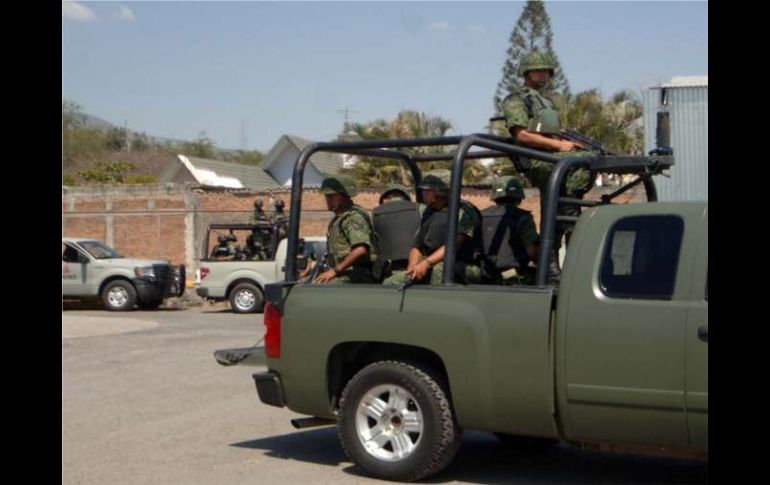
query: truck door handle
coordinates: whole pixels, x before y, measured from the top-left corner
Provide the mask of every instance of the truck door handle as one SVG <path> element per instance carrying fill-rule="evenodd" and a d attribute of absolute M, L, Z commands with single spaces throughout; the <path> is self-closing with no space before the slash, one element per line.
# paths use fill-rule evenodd
<path fill-rule="evenodd" d="M 709 326 L 706 325 L 698 327 L 698 338 L 704 342 L 708 342 L 708 327 Z"/>

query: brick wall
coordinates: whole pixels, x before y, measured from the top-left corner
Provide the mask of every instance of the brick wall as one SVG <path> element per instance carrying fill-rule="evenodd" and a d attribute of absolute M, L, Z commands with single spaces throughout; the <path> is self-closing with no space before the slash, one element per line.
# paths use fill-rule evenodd
<path fill-rule="evenodd" d="M 89 237 L 103 241 L 127 257 L 168 260 L 173 264 L 187 264 L 189 275 L 193 275 L 202 251 L 207 228 L 210 223 L 248 222 L 256 198 L 261 198 L 267 211 L 271 202 L 280 198 L 286 203 L 286 213 L 290 208 L 290 191 L 285 190 L 263 193 L 239 190 L 227 191 L 207 191 L 189 186 L 170 184 L 166 185 L 84 188 L 66 188 L 62 197 L 62 235 L 66 237 Z M 325 235 L 332 213 L 327 210 L 324 197 L 313 188 L 303 193 L 300 236 Z M 488 189 L 465 188 L 462 197 L 482 209 L 491 205 Z M 370 211 L 378 204 L 379 191 L 363 190 L 353 198 L 355 203 Z M 526 197 L 522 204 L 523 209 L 532 211 L 539 226 L 539 197 L 537 189 L 525 189 Z M 618 203 L 644 200 L 643 188 L 637 187 L 616 199 Z M 587 195 L 586 199 L 597 199 L 609 189 L 596 188 Z"/>

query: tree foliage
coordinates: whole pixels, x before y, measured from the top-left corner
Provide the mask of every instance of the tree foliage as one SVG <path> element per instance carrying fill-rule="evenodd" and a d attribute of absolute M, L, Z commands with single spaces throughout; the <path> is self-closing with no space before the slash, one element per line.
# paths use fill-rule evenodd
<path fill-rule="evenodd" d="M 199 133 L 198 138 L 190 142 L 184 142 L 179 146 L 179 150 L 182 154 L 199 158 L 207 158 L 209 159 L 214 158 L 216 144 L 213 139 L 209 138 L 204 131 Z"/>
<path fill-rule="evenodd" d="M 258 166 L 264 158 L 264 154 L 258 150 L 254 150 L 250 151 L 246 150 L 236 150 L 238 151 L 228 153 L 223 157 L 225 160 L 245 165 Z"/>
<path fill-rule="evenodd" d="M 554 78 L 543 94 L 568 97 L 570 93 L 569 84 L 560 64 L 553 47 L 553 35 L 550 25 L 550 19 L 546 11 L 544 3 L 539 0 L 528 0 L 523 9 L 509 38 L 510 45 L 507 50 L 507 56 L 503 67 L 502 78 L 498 84 L 494 97 L 494 112 L 500 114 L 499 103 L 513 90 L 523 86 L 523 78 L 518 75 L 518 66 L 523 57 L 531 51 L 536 50 L 551 55 L 556 65 Z"/>
<path fill-rule="evenodd" d="M 620 152 L 637 155 L 642 154 L 643 150 L 643 127 L 640 121 L 643 114 L 643 106 L 638 97 L 631 91 L 625 90 L 617 92 L 608 100 L 604 101 L 597 89 L 590 89 L 579 93 L 572 97 L 568 101 L 560 110 L 560 122 L 562 126 L 572 128 L 603 143 L 603 144 Z"/>
<path fill-rule="evenodd" d="M 97 161 L 94 167 L 78 171 L 78 175 L 88 182 L 92 182 L 100 184 L 117 184 L 124 183 L 126 178 L 126 172 L 135 169 L 134 165 L 128 163 L 118 162 L 109 162 Z"/>
<path fill-rule="evenodd" d="M 446 136 L 453 127 L 451 121 L 439 116 L 435 116 L 413 110 L 403 110 L 392 120 L 379 119 L 365 123 L 353 123 L 351 129 L 359 139 L 372 140 L 439 137 Z M 411 174 L 400 161 L 367 157 L 358 157 L 358 161 L 350 168 L 340 170 L 341 172 L 351 174 L 360 186 L 384 185 L 395 183 L 406 185 L 412 185 Z M 483 167 L 474 163 L 467 163 L 463 176 L 464 183 L 472 183 L 483 179 L 487 174 Z M 406 152 L 416 154 L 445 153 L 448 147 L 415 147 L 402 150 Z M 435 168 L 451 168 L 451 161 L 423 162 L 420 166 L 422 173 Z"/>

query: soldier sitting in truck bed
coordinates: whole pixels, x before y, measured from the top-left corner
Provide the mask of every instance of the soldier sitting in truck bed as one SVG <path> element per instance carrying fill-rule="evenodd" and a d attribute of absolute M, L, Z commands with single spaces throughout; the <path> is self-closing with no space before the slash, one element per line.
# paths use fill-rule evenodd
<path fill-rule="evenodd" d="M 218 237 L 218 243 L 212 251 L 211 258 L 220 260 L 225 259 L 234 259 L 238 251 L 235 243 L 238 239 L 232 234 L 223 234 Z"/>
<path fill-rule="evenodd" d="M 267 248 L 265 244 L 264 237 L 261 236 L 256 229 L 252 233 L 247 236 L 246 243 L 243 251 L 244 259 L 262 261 L 270 259 L 269 257 Z"/>
<path fill-rule="evenodd" d="M 506 285 L 517 284 L 534 284 L 535 269 L 528 264 L 537 261 L 539 242 L 539 236 L 531 213 L 518 207 L 525 196 L 521 183 L 515 177 L 507 176 L 497 179 L 493 185 L 490 197 L 496 204 L 481 211 L 484 254 L 484 280 L 489 283 Z"/>
<path fill-rule="evenodd" d="M 390 185 L 381 193 L 379 206 L 373 209 L 372 214 L 374 229 L 379 245 L 379 257 L 373 268 L 374 279 L 379 282 L 391 275 L 393 271 L 406 271 L 409 252 L 416 233 L 418 232 L 420 225 L 421 208 L 417 203 L 412 202 L 407 188 L 400 185 Z"/>
<path fill-rule="evenodd" d="M 406 271 L 396 272 L 382 283 L 401 285 L 409 278 L 416 283 L 427 282 L 432 285 L 442 284 L 443 265 L 448 218 L 448 202 L 451 171 L 444 169 L 437 169 L 427 173 L 420 184 L 424 203 L 428 206 L 421 218 L 421 224 L 410 251 Z M 481 248 L 481 217 L 477 208 L 465 200 L 461 200 L 457 241 L 458 250 L 456 255 L 455 276 L 459 282 L 467 284 L 480 282 L 481 274 L 478 259 Z"/>

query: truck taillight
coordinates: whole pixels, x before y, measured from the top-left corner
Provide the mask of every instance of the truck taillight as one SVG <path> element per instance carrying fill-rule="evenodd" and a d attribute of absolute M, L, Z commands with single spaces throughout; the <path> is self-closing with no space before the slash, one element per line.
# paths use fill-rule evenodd
<path fill-rule="evenodd" d="M 266 329 L 264 341 L 265 341 L 265 355 L 269 358 L 280 358 L 281 315 L 278 309 L 269 302 L 265 302 L 263 313 L 264 315 L 264 322 Z"/>
<path fill-rule="evenodd" d="M 200 270 L 200 278 L 201 280 L 206 278 L 210 271 L 210 269 L 206 267 L 201 267 Z"/>

